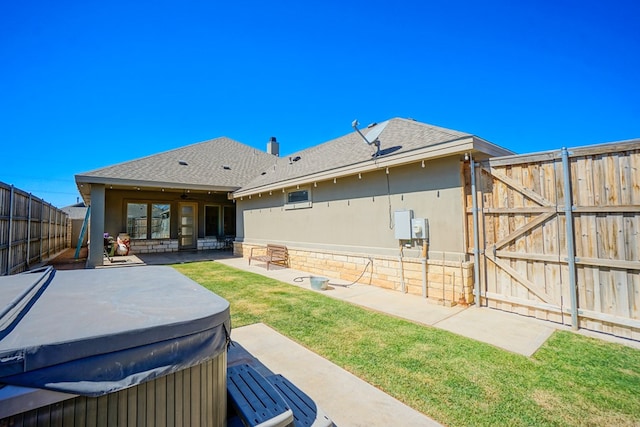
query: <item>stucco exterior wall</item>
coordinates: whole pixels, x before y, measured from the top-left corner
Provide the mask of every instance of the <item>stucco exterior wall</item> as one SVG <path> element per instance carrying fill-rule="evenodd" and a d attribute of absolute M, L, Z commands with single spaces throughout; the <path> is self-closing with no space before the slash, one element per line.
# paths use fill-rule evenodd
<path fill-rule="evenodd" d="M 473 263 L 469 262 L 465 242 L 461 162 L 456 156 L 415 164 L 348 177 L 312 184 L 307 187 L 311 192 L 311 206 L 298 209 L 287 209 L 285 202 L 288 189 L 256 195 L 237 200 L 238 237 L 234 245 L 234 253 L 248 258 L 252 247 L 259 247 L 269 243 L 286 244 L 289 252 L 289 267 L 314 274 L 372 285 L 423 296 L 440 304 L 467 304 L 473 302 Z M 422 254 L 422 240 L 413 241 L 410 247 L 400 247 L 400 242 L 395 236 L 395 211 L 412 210 L 414 218 L 427 218 L 429 223 L 429 242 L 426 259 Z"/>
<path fill-rule="evenodd" d="M 238 240 L 250 243 L 282 243 L 299 248 L 350 251 L 389 255 L 398 254 L 399 242 L 394 235 L 394 211 L 412 210 L 415 218 L 427 218 L 429 223 L 429 247 L 430 257 L 458 260 L 466 259 L 460 161 L 454 157 L 426 162 L 424 168 L 420 163 L 389 169 L 389 173 L 384 169 L 369 173 L 328 181 L 310 185 L 312 205 L 306 208 L 288 210 L 285 206 L 286 193 L 279 191 L 246 197 L 237 201 Z M 419 254 L 420 248 L 405 249 L 410 256 Z"/>

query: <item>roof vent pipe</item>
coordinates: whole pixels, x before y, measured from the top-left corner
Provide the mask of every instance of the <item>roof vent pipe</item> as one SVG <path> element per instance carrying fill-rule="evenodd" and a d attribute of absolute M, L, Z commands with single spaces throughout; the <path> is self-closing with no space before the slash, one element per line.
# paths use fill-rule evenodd
<path fill-rule="evenodd" d="M 272 136 L 267 144 L 267 152 L 275 156 L 279 156 L 279 144 L 276 140 L 276 139 L 277 138 Z"/>

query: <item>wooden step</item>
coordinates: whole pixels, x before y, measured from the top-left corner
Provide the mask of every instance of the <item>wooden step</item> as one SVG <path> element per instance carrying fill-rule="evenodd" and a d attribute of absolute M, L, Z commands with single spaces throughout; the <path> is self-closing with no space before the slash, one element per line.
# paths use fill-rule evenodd
<path fill-rule="evenodd" d="M 227 390 L 230 402 L 246 427 L 285 427 L 294 425 L 294 418 L 292 410 L 281 395 L 269 381 L 250 366 L 246 364 L 227 367 Z"/>
<path fill-rule="evenodd" d="M 295 422 L 295 427 L 331 427 L 335 425 L 329 418 L 315 403 L 311 398 L 282 375 L 278 374 L 266 377 L 267 381 L 271 383 L 281 395 L 292 410 Z"/>

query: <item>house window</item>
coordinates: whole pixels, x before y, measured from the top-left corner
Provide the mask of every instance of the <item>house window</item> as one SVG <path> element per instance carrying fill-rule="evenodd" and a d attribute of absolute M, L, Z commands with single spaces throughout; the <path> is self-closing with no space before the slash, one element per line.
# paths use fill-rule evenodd
<path fill-rule="evenodd" d="M 220 206 L 205 206 L 205 236 L 210 237 L 217 236 L 219 235 L 220 213 Z"/>
<path fill-rule="evenodd" d="M 293 209 L 310 208 L 312 205 L 310 188 L 297 188 L 299 189 L 288 191 L 286 192 L 285 209 L 288 210 Z"/>
<path fill-rule="evenodd" d="M 140 203 L 127 203 L 127 232 L 131 239 L 164 239 L 170 237 L 170 204 Z"/>
<path fill-rule="evenodd" d="M 170 237 L 170 204 L 151 204 L 152 219 L 151 222 L 151 239 L 166 239 Z"/>
<path fill-rule="evenodd" d="M 147 239 L 147 204 L 141 203 L 127 203 L 127 232 L 131 239 Z"/>
<path fill-rule="evenodd" d="M 223 234 L 226 236 L 236 236 L 236 210 L 235 206 L 223 206 Z"/>
<path fill-rule="evenodd" d="M 297 190 L 295 191 L 291 191 L 287 193 L 287 203 L 293 203 L 304 202 L 309 201 L 309 194 L 308 190 Z"/>

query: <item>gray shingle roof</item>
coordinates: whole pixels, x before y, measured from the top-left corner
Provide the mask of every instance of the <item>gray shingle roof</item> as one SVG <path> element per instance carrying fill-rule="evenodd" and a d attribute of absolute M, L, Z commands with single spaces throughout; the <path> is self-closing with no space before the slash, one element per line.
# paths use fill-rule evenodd
<path fill-rule="evenodd" d="M 371 155 L 377 151 L 374 146 L 365 144 L 357 132 L 353 131 L 343 136 L 281 158 L 251 147 L 226 137 L 222 137 L 84 173 L 76 175 L 76 181 L 81 188 L 81 183 L 98 183 L 180 188 L 202 188 L 251 193 L 275 185 L 286 185 L 289 180 L 303 181 L 309 177 L 344 173 L 345 169 L 367 167 L 377 160 Z M 440 144 L 468 141 L 482 141 L 486 147 L 494 147 L 501 156 L 511 152 L 479 139 L 470 134 L 427 124 L 408 119 L 395 118 L 360 130 L 372 140 L 377 136 L 380 142 L 381 156 L 376 158 L 383 162 L 390 158 L 400 162 L 404 156 L 412 157 L 414 151 L 429 149 L 437 150 Z"/>
<path fill-rule="evenodd" d="M 128 182 L 156 182 L 165 184 L 175 184 L 177 188 L 183 185 L 212 186 L 222 188 L 238 188 L 247 183 L 267 167 L 273 164 L 277 158 L 272 155 L 226 137 L 221 137 L 172 150 L 76 175 L 76 182 L 98 182 L 102 179 L 107 180 L 120 180 Z M 228 165 L 228 169 L 223 168 Z"/>
<path fill-rule="evenodd" d="M 372 161 L 372 154 L 376 152 L 375 146 L 368 146 L 357 133 L 354 131 L 346 135 L 319 145 L 298 152 L 286 157 L 280 158 L 260 175 L 242 187 L 240 191 L 248 190 L 314 174 L 344 167 Z M 395 118 L 361 130 L 363 134 L 378 134 L 382 157 L 391 156 L 439 144 L 473 136 L 471 134 L 430 125 L 407 119 Z M 295 157 L 301 158 L 294 162 Z"/>

